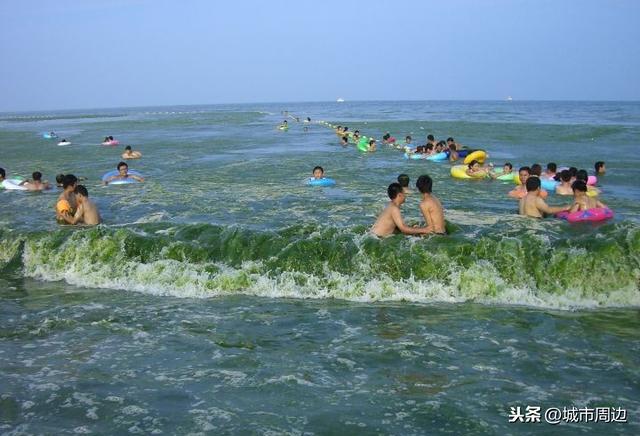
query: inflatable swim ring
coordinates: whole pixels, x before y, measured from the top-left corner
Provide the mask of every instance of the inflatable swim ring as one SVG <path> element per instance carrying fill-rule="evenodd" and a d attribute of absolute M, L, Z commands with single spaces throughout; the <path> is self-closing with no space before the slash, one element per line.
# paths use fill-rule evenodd
<path fill-rule="evenodd" d="M 7 190 L 14 190 L 25 191 L 28 189 L 25 187 L 20 185 L 20 184 L 23 180 L 20 178 L 13 178 L 9 179 L 4 179 L 0 185 L 1 187 Z"/>
<path fill-rule="evenodd" d="M 113 139 L 115 140 L 106 141 L 101 143 L 101 145 L 106 146 L 115 146 L 119 144 L 119 140 L 117 140 Z"/>
<path fill-rule="evenodd" d="M 69 141 L 61 141 L 56 144 L 59 146 L 64 146 L 71 145 L 71 142 Z"/>
<path fill-rule="evenodd" d="M 108 182 L 108 185 L 120 185 L 124 184 L 141 183 L 133 178 L 128 178 L 126 179 L 119 179 L 113 180 Z M 114 176 L 119 175 L 119 171 L 115 170 L 105 173 L 101 179 L 104 183 L 110 177 Z M 129 169 L 128 172 L 129 175 L 135 175 L 140 177 L 144 177 L 138 171 Z"/>
<path fill-rule="evenodd" d="M 404 158 L 407 159 L 416 160 L 425 159 L 425 157 L 423 154 L 415 153 L 406 153 L 405 151 L 404 156 Z"/>
<path fill-rule="evenodd" d="M 499 168 L 494 170 L 495 174 L 497 175 L 496 179 L 502 181 L 513 181 L 514 177 L 516 178 L 518 177 L 518 173 L 512 171 L 512 172 L 507 174 L 503 174 L 504 171 L 503 168 Z"/>
<path fill-rule="evenodd" d="M 451 167 L 451 176 L 458 179 L 483 179 L 488 177 L 484 174 L 480 176 L 471 176 L 466 173 L 467 165 L 455 165 Z"/>
<path fill-rule="evenodd" d="M 441 152 L 439 153 L 433 154 L 428 156 L 426 159 L 430 161 L 445 161 L 447 160 L 449 156 L 447 152 Z"/>
<path fill-rule="evenodd" d="M 48 139 L 54 139 L 59 138 L 57 137 L 59 136 L 54 133 L 53 135 L 49 133 L 43 133 L 42 136 L 43 138 Z"/>
<path fill-rule="evenodd" d="M 314 179 L 316 178 L 309 178 L 307 181 L 307 185 L 310 186 L 322 186 L 320 187 L 334 186 L 336 183 L 334 179 L 328 178 Z"/>
<path fill-rule="evenodd" d="M 368 138 L 366 136 L 362 136 L 359 140 L 356 146 L 358 150 L 364 152 L 368 152 L 369 150 Z"/>
<path fill-rule="evenodd" d="M 556 186 L 560 183 L 552 179 L 540 178 L 541 186 L 541 188 L 555 193 Z"/>
<path fill-rule="evenodd" d="M 282 131 L 286 131 L 290 128 L 287 126 L 278 126 L 278 129 Z"/>
<path fill-rule="evenodd" d="M 556 213 L 556 217 L 566 220 L 571 223 L 582 222 L 597 222 L 606 220 L 614 217 L 614 213 L 608 208 L 594 208 L 584 211 L 580 211 L 571 213 L 567 212 L 561 212 L 557 214 Z"/>
<path fill-rule="evenodd" d="M 476 160 L 480 163 L 484 163 L 487 157 L 487 153 L 485 151 L 481 150 L 477 150 L 473 152 L 468 154 L 465 158 L 463 162 L 467 166 L 471 161 Z"/>

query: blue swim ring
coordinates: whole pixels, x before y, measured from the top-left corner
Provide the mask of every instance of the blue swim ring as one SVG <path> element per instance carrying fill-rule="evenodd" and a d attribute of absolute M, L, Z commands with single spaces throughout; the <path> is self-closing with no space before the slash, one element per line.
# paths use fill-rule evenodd
<path fill-rule="evenodd" d="M 427 157 L 426 159 L 430 161 L 443 161 L 448 160 L 449 156 L 448 153 L 444 152 L 439 152 L 441 153 L 434 154 Z"/>
<path fill-rule="evenodd" d="M 316 178 L 309 178 L 307 181 L 307 185 L 312 186 L 322 186 L 320 187 L 334 186 L 336 183 L 334 179 L 328 178 L 314 179 Z"/>
<path fill-rule="evenodd" d="M 126 184 L 141 183 L 133 178 L 123 179 L 113 180 L 107 183 L 110 185 L 119 185 Z M 114 176 L 119 175 L 119 171 L 115 170 L 105 173 L 101 178 L 104 183 L 108 178 Z M 135 175 L 139 177 L 143 177 L 143 175 L 136 170 L 128 170 L 128 175 Z"/>

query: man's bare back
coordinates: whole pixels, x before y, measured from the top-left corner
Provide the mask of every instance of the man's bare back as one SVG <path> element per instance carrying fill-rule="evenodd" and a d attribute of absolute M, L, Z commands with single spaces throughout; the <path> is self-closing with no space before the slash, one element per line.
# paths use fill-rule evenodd
<path fill-rule="evenodd" d="M 427 228 L 430 233 L 446 234 L 444 212 L 441 204 L 438 198 L 430 194 L 423 194 L 423 198 L 420 204 L 420 209 L 424 217 L 427 224 Z"/>

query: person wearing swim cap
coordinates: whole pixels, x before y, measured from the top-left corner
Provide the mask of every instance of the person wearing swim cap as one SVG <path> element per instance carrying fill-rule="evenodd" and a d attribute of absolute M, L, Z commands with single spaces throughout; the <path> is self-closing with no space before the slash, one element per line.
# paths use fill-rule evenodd
<path fill-rule="evenodd" d="M 131 145 L 130 147 L 129 145 L 125 147 L 125 151 L 123 153 L 121 157 L 124 159 L 137 159 L 141 157 L 142 156 L 141 152 L 137 151 L 133 151 Z"/>
<path fill-rule="evenodd" d="M 63 179 L 62 188 L 63 186 L 63 191 L 58 198 L 55 208 L 56 210 L 56 217 L 59 223 L 66 223 L 65 217 L 71 218 L 75 212 L 77 205 L 74 192 L 77 185 L 77 178 L 72 174 L 66 174 Z"/>
<path fill-rule="evenodd" d="M 540 195 L 541 189 L 541 183 L 539 177 L 529 177 L 526 181 L 525 185 L 527 193 L 524 197 L 519 200 L 519 214 L 525 216 L 536 218 L 543 218 L 545 214 L 554 214 L 560 212 L 569 210 L 570 206 L 549 206 Z"/>
<path fill-rule="evenodd" d="M 390 201 L 387 206 L 379 216 L 371 229 L 372 233 L 379 237 L 385 237 L 393 235 L 397 230 L 404 234 L 414 235 L 430 233 L 426 227 L 410 227 L 405 224 L 401 212 L 400 207 L 405 201 L 405 195 L 401 185 L 397 183 L 393 183 L 388 186 L 387 193 L 390 199 Z"/>

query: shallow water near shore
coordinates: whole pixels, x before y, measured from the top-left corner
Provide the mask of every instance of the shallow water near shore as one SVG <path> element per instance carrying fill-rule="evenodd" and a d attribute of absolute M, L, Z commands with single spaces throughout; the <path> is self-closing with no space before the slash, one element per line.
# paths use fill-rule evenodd
<path fill-rule="evenodd" d="M 538 102 L 350 102 L 137 108 L 0 114 L 0 164 L 12 177 L 40 170 L 49 181 L 63 171 L 86 177 L 85 185 L 100 208 L 106 224 L 95 228 L 58 227 L 52 218 L 56 193 L 0 192 L 3 213 L 0 219 L 0 431 L 12 434 L 65 433 L 407 433 L 493 434 L 541 431 L 639 433 L 640 204 L 638 144 L 640 137 L 640 103 Z M 319 120 L 348 126 L 380 139 L 386 130 L 398 138 L 411 134 L 419 144 L 429 133 L 488 151 L 493 163 L 572 165 L 593 172 L 593 162 L 604 160 L 608 171 L 598 182 L 603 201 L 617 213 L 615 219 L 607 223 L 574 225 L 555 219 L 533 221 L 515 216 L 516 204 L 505 195 L 514 185 L 495 181 L 461 181 L 450 178 L 448 164 L 405 160 L 400 151 L 381 145 L 371 156 L 338 145 L 337 136 Z M 452 234 L 445 237 L 375 239 L 367 231 L 386 201 L 386 188 L 401 172 L 410 175 L 412 184 L 425 172 L 434 178 L 434 191 L 444 205 Z M 621 407 L 629 412 L 627 424 L 583 423 L 559 424 L 508 423 L 509 406 Z M 146 176 L 145 184 L 102 187 L 99 177 L 116 166 L 125 144 L 143 152 L 143 159 L 128 164 Z M 311 188 L 302 183 L 316 164 L 338 182 L 333 188 Z M 418 195 L 411 195 L 402 209 L 408 222 L 419 223 Z M 313 123 L 291 122 L 288 132 L 277 131 L 283 110 Z M 73 143 L 65 148 L 40 136 L 51 129 Z M 109 134 L 122 141 L 119 148 L 98 145 Z M 569 201 L 552 195 L 551 205 Z"/>

